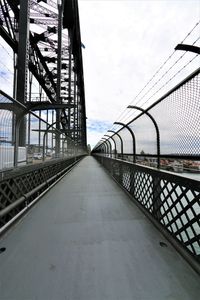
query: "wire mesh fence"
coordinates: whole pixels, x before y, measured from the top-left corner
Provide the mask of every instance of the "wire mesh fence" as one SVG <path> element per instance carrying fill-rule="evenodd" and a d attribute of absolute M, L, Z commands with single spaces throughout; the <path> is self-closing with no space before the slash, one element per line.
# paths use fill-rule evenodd
<path fill-rule="evenodd" d="M 114 178 L 133 198 L 147 213 L 167 231 L 171 237 L 177 241 L 179 246 L 184 249 L 193 257 L 195 261 L 194 266 L 200 272 L 200 205 L 199 201 L 200 193 L 199 181 L 190 179 L 163 171 L 156 170 L 148 167 L 130 163 L 122 160 L 117 160 L 97 154 L 94 156 L 107 170 Z"/>
<path fill-rule="evenodd" d="M 86 154 L 86 149 L 81 147 L 67 135 L 65 131 L 57 127 L 56 116 L 55 110 L 39 111 L 32 112 L 23 105 L 0 90 L 0 172 L 5 172 L 9 169 L 25 165 L 36 164 L 54 159 L 75 157 L 76 156 Z M 21 138 L 24 134 L 25 138 Z M 49 119 L 51 123 L 47 121 Z"/>
<path fill-rule="evenodd" d="M 130 109 L 141 110 L 140 114 L 126 124 L 119 122 L 114 123 L 120 127 L 116 132 L 112 130 L 106 135 L 106 139 L 98 143 L 92 153 L 95 157 L 107 170 L 114 178 L 133 198 L 136 202 L 147 214 L 154 223 L 158 224 L 172 241 L 189 261 L 198 272 L 200 272 L 200 200 L 200 191 L 199 187 L 200 169 L 200 69 L 198 69 L 183 81 L 146 110 L 136 106 L 130 106 Z M 187 254 L 192 257 L 192 261 L 188 258 Z M 178 175 L 174 173 L 183 173 Z"/>
<path fill-rule="evenodd" d="M 141 110 L 140 114 L 126 124 L 115 122 L 119 129 L 112 134 L 107 135 L 107 140 L 98 143 L 92 152 L 105 153 L 103 145 L 114 139 L 117 145 L 112 144 L 110 151 L 105 154 L 112 156 L 117 152 L 117 157 L 154 167 L 161 167 L 164 169 L 179 172 L 187 172 L 200 173 L 200 103 L 199 99 L 200 91 L 200 69 L 198 69 L 147 109 L 143 109 L 136 106 L 129 106 L 129 110 Z M 120 135 L 122 143 L 117 136 Z M 132 131 L 132 137 L 130 133 Z"/>

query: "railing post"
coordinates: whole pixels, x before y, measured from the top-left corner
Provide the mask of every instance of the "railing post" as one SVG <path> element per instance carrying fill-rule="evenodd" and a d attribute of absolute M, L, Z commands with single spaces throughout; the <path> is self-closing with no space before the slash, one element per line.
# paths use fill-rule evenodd
<path fill-rule="evenodd" d="M 14 136 L 15 134 L 14 151 L 14 167 L 17 167 L 18 163 L 18 154 L 19 146 L 21 145 L 20 142 L 20 136 L 21 122 L 24 122 L 24 116 L 25 116 L 27 112 L 25 109 L 19 113 L 16 113 L 15 123 Z"/>
<path fill-rule="evenodd" d="M 133 132 L 129 126 L 123 123 L 119 122 L 114 122 L 114 124 L 123 126 L 124 127 L 130 132 L 132 137 L 133 143 L 133 161 L 135 164 L 136 160 L 136 143 L 135 136 Z"/>
<path fill-rule="evenodd" d="M 106 140 L 104 141 L 109 143 L 110 152 L 109 150 L 110 153 L 111 158 L 112 156 L 112 148 L 111 144 L 109 140 L 105 138 L 102 138 L 102 140 Z"/>
<path fill-rule="evenodd" d="M 114 154 L 115 156 L 115 160 L 117 155 L 116 143 L 114 139 L 110 136 L 108 135 L 104 135 L 112 139 L 113 142 L 115 147 L 114 152 L 115 150 Z"/>
<path fill-rule="evenodd" d="M 110 132 L 115 133 L 112 135 L 116 134 L 119 138 L 121 143 L 121 155 L 123 160 L 123 141 L 120 135 L 114 131 L 112 130 L 108 130 L 108 132 Z"/>
<path fill-rule="evenodd" d="M 106 142 L 102 139 L 101 142 L 102 140 L 102 145 L 104 146 L 105 152 L 105 156 L 107 156 L 108 150 L 108 146 Z"/>
<path fill-rule="evenodd" d="M 103 146 L 102 149 L 105 156 L 106 156 L 106 147 L 103 141 L 102 146 Z"/>
<path fill-rule="evenodd" d="M 15 123 L 14 138 L 14 167 L 17 167 L 18 163 L 18 156 L 19 140 L 19 132 L 21 120 L 17 114 L 16 116 Z"/>
<path fill-rule="evenodd" d="M 157 168 L 160 168 L 160 134 L 158 126 L 155 120 L 151 114 L 146 110 L 137 106 L 134 106 L 130 105 L 126 108 L 135 109 L 141 111 L 142 113 L 147 115 L 152 121 L 154 125 L 156 130 L 157 144 Z"/>
<path fill-rule="evenodd" d="M 57 123 L 55 122 L 49 125 L 48 126 L 43 136 L 43 148 L 42 155 L 43 153 L 42 158 L 43 162 L 45 159 L 45 145 L 46 147 L 45 143 L 45 139 L 49 129 L 55 125 Z"/>
<path fill-rule="evenodd" d="M 101 144 L 102 152 L 104 154 L 105 152 L 105 147 L 104 143 Z M 101 155 L 101 164 L 103 164 L 103 159 L 105 155 L 103 155 Z M 103 150 L 103 148 L 104 148 L 104 149 Z"/>

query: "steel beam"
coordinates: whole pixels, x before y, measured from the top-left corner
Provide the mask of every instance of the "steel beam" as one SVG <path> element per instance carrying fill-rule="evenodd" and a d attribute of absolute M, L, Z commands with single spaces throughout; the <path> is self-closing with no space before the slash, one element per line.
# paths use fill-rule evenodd
<path fill-rule="evenodd" d="M 20 0 L 20 4 L 19 25 L 19 41 L 18 46 L 17 69 L 17 78 L 16 83 L 17 87 L 16 92 L 16 97 L 19 102 L 23 104 L 25 104 L 27 99 L 26 100 L 27 94 L 27 84 L 28 66 L 29 44 L 29 7 L 30 1 L 28 0 Z M 19 146 L 25 146 L 26 144 L 26 118 L 25 116 L 22 122 L 21 121 L 20 129 L 19 142 Z"/>
<path fill-rule="evenodd" d="M 61 73 L 62 55 L 62 14 L 63 12 L 62 5 L 58 3 L 58 34 L 57 53 L 57 80 L 56 101 L 59 105 L 61 102 L 60 96 L 61 90 Z M 55 150 L 56 156 L 59 156 L 60 150 L 60 137 L 56 132 L 56 143 Z M 56 129 L 59 130 L 60 130 L 61 112 L 60 110 L 56 110 Z"/>

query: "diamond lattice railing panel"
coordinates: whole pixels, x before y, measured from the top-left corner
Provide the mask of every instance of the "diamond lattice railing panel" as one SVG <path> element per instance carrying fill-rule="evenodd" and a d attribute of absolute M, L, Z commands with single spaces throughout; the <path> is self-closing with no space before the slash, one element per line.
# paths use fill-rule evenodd
<path fill-rule="evenodd" d="M 153 193 L 153 189 L 152 185 L 153 185 L 152 177 L 148 174 L 146 174 L 142 172 L 135 172 L 134 177 L 133 185 L 135 188 L 132 187 L 132 192 L 135 199 L 147 208 L 151 209 L 152 203 Z"/>
<path fill-rule="evenodd" d="M 200 186 L 198 181 L 175 175 L 175 174 L 133 164 L 124 161 L 116 160 L 107 157 L 99 156 L 95 156 L 101 164 L 102 163 L 111 174 L 133 197 L 137 201 L 177 240 L 181 243 L 184 248 L 198 260 L 200 257 Z"/>
<path fill-rule="evenodd" d="M 25 173 L 25 172 L 17 176 L 14 176 L 0 182 L 0 212 L 2 211 L 21 197 L 48 180 L 58 173 L 74 163 L 75 158 L 65 160 L 61 161 L 52 163 L 48 165 L 41 165 L 35 170 L 30 171 Z M 32 196 L 25 200 L 19 205 L 11 210 L 4 216 L 0 218 L 0 228 L 4 225 L 23 209 L 27 204 L 34 200 L 36 196 L 43 191 L 47 187 L 43 187 L 40 191 L 35 192 Z"/>

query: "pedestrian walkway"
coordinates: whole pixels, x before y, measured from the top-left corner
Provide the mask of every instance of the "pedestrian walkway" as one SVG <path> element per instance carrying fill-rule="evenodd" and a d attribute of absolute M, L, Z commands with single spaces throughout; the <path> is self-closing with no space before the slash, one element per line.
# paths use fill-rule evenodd
<path fill-rule="evenodd" d="M 152 300 L 198 300 L 200 293 L 200 278 L 190 267 L 162 235 L 133 203 L 130 199 L 109 176 L 93 157 L 86 157 L 36 204 L 22 220 L 0 240 L 0 248 L 5 246 L 7 251 L 0 253 L 0 300 Z M 166 243 L 168 247 L 161 247 L 160 242 Z"/>

